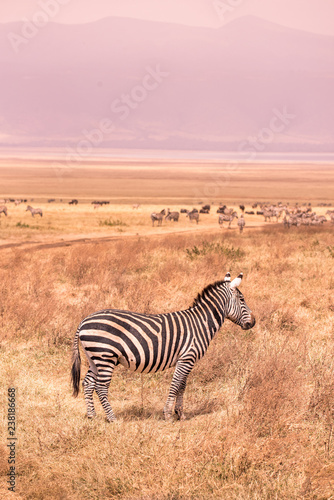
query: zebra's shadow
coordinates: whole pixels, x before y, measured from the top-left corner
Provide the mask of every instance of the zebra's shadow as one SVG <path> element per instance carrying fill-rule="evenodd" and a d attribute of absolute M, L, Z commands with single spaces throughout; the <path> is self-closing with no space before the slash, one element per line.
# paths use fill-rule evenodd
<path fill-rule="evenodd" d="M 149 419 L 160 420 L 164 420 L 163 413 L 163 408 L 159 409 L 148 407 L 143 407 L 139 405 L 134 404 L 126 408 L 117 411 L 117 417 L 125 421 L 147 420 Z"/>
<path fill-rule="evenodd" d="M 135 404 L 123 409 L 117 411 L 117 417 L 125 421 L 130 421 L 155 420 L 164 421 L 163 408 L 143 407 Z M 209 414 L 214 413 L 218 410 L 216 401 L 206 401 L 194 408 L 185 409 L 185 420 L 190 420 L 196 417 Z M 176 414 L 173 420 L 177 421 Z"/>

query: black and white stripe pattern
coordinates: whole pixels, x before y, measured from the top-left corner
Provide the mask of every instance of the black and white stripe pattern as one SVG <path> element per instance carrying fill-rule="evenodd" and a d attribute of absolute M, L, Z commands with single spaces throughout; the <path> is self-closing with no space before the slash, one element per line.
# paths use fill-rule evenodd
<path fill-rule="evenodd" d="M 95 416 L 93 393 L 96 390 L 109 422 L 116 419 L 108 399 L 108 390 L 114 368 L 119 364 L 133 371 L 144 373 L 152 373 L 176 366 L 164 412 L 165 419 L 171 419 L 174 404 L 178 418 L 183 418 L 183 395 L 186 385 L 187 378 L 197 360 L 205 354 L 212 339 L 223 323 L 226 317 L 246 330 L 254 326 L 255 319 L 238 288 L 242 278 L 242 273 L 231 282 L 228 272 L 223 281 L 219 281 L 206 287 L 195 300 L 193 306 L 186 310 L 163 314 L 148 315 L 126 311 L 108 309 L 97 312 L 89 316 L 82 321 L 76 333 L 73 346 L 72 383 L 74 397 L 79 393 L 80 367 L 79 338 L 89 361 L 89 369 L 83 383 L 88 418 Z"/>
<path fill-rule="evenodd" d="M 3 213 L 4 213 L 6 217 L 8 214 L 7 207 L 5 206 L 0 206 L 0 214 Z"/>
<path fill-rule="evenodd" d="M 160 211 L 162 212 L 156 213 L 158 212 L 154 212 L 151 214 L 152 226 L 154 226 L 154 222 L 157 221 L 158 221 L 158 225 L 161 226 L 162 224 L 163 217 L 165 214 L 165 209 L 164 209 Z"/>
<path fill-rule="evenodd" d="M 234 218 L 237 218 L 238 220 L 238 216 L 236 211 L 231 212 L 233 213 L 225 214 L 220 214 L 218 220 L 220 227 L 223 227 L 223 223 L 225 222 L 229 222 L 228 228 L 229 227 L 230 229 L 231 225 L 231 224 Z"/>
<path fill-rule="evenodd" d="M 30 211 L 32 216 L 36 215 L 36 214 L 41 216 L 42 218 L 43 214 L 42 209 L 40 208 L 34 208 L 29 205 L 28 205 L 26 209 L 26 211 Z"/>

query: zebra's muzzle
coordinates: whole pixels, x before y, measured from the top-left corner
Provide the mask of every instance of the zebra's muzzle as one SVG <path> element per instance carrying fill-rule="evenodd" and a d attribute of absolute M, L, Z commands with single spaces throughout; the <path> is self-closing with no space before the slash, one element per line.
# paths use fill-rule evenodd
<path fill-rule="evenodd" d="M 248 330 L 254 327 L 254 326 L 256 322 L 255 318 L 252 312 L 250 316 L 250 321 L 246 323 L 242 327 L 243 330 Z"/>

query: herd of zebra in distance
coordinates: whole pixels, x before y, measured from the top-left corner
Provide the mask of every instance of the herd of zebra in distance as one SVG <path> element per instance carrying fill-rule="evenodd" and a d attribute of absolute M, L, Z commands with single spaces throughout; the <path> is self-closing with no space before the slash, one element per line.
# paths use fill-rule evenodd
<path fill-rule="evenodd" d="M 281 218 L 285 228 L 286 227 L 305 225 L 320 225 L 329 220 L 334 224 L 334 210 L 327 210 L 326 215 L 318 215 L 312 210 L 311 206 L 292 206 L 280 204 L 276 205 L 270 204 L 252 204 L 252 210 L 245 210 L 245 205 L 239 205 L 241 212 L 240 216 L 233 208 L 229 208 L 225 205 L 220 205 L 216 212 L 219 214 L 218 219 L 219 226 L 223 227 L 224 222 L 228 223 L 229 229 L 234 219 L 238 219 L 237 223 L 241 233 L 245 225 L 245 218 L 244 214 L 255 215 L 254 209 L 260 208 L 256 211 L 256 215 L 263 216 L 265 222 L 272 222 L 272 218 L 277 224 Z M 209 214 L 211 209 L 211 205 L 205 205 L 199 210 L 194 208 L 190 211 L 187 209 L 181 209 L 180 212 L 176 211 L 170 211 L 170 209 L 158 211 L 151 214 L 152 226 L 156 221 L 158 225 L 162 225 L 163 219 L 178 222 L 181 213 L 185 213 L 190 221 L 194 221 L 198 224 L 200 214 Z M 326 216 L 330 216 L 328 220 Z"/>
<path fill-rule="evenodd" d="M 328 221 L 334 224 L 334 210 L 330 209 L 326 210 L 326 215 L 319 215 L 314 211 L 309 204 L 291 206 L 287 204 L 278 203 L 277 205 L 264 203 L 256 203 L 252 205 L 251 210 L 245 210 L 245 205 L 239 205 L 240 211 L 240 216 L 234 208 L 229 208 L 221 203 L 216 211 L 218 214 L 218 223 L 220 227 L 224 227 L 224 222 L 228 224 L 228 228 L 230 228 L 235 218 L 241 233 L 246 224 L 245 215 L 258 215 L 264 217 L 264 222 L 280 222 L 286 227 L 306 225 L 308 226 L 320 225 Z M 180 211 L 172 211 L 164 209 L 150 213 L 153 227 L 156 221 L 158 226 L 162 226 L 163 221 L 179 222 L 180 214 L 185 214 L 189 221 L 199 223 L 200 216 L 210 214 L 211 205 L 205 204 L 200 209 L 194 208 L 190 210 L 181 207 Z M 16 207 L 22 203 L 27 203 L 27 199 L 0 199 L 0 214 L 8 215 L 7 204 L 12 202 Z M 36 215 L 43 216 L 43 210 L 27 205 L 26 210 L 30 212 L 33 217 Z M 110 203 L 109 201 L 97 200 L 91 202 L 95 209 Z M 78 205 L 78 199 L 73 199 L 68 202 L 69 205 Z M 134 210 L 140 208 L 141 204 L 132 204 Z M 331 204 L 322 203 L 321 206 L 331 206 Z M 48 200 L 49 203 L 56 201 L 54 198 Z"/>

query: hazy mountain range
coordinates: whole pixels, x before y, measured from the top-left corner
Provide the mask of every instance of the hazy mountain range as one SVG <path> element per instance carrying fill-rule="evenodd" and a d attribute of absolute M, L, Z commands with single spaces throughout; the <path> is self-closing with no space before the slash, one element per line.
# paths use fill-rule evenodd
<path fill-rule="evenodd" d="M 334 38 L 285 28 L 254 17 L 242 17 L 219 29 L 204 28 L 120 18 L 109 18 L 85 25 L 63 25 L 50 22 L 36 30 L 21 23 L 0 24 L 1 91 L 0 96 L 0 139 L 3 146 L 52 146 L 88 148 L 93 144 L 103 147 L 143 149 L 252 150 L 279 151 L 334 151 Z"/>

